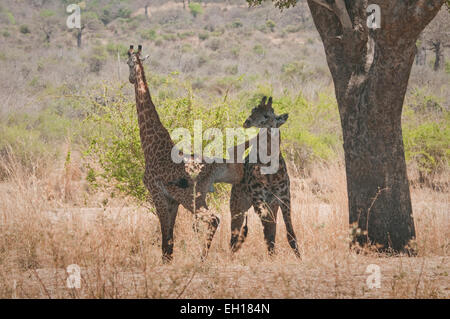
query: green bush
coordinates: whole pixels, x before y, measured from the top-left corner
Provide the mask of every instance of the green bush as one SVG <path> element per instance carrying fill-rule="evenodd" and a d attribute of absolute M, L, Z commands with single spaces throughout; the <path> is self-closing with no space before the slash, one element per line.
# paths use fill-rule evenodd
<path fill-rule="evenodd" d="M 164 40 L 169 41 L 176 41 L 177 39 L 177 38 L 176 34 L 170 33 L 166 33 L 168 34 L 163 34 L 162 37 Z"/>
<path fill-rule="evenodd" d="M 285 31 L 288 33 L 295 33 L 300 31 L 301 30 L 301 26 L 299 25 L 288 25 L 290 26 L 286 27 Z"/>
<path fill-rule="evenodd" d="M 274 21 L 270 20 L 267 20 L 266 23 L 267 28 L 269 28 L 271 32 L 274 32 L 275 30 L 276 25 Z"/>
<path fill-rule="evenodd" d="M 45 10 L 41 10 L 40 13 L 39 12 L 41 18 L 49 18 L 55 16 L 56 13 L 54 11 L 47 9 L 43 9 Z"/>
<path fill-rule="evenodd" d="M 85 58 L 87 60 L 90 73 L 91 72 L 96 73 L 100 72 L 102 68 L 106 62 L 107 58 L 107 52 L 104 46 L 98 45 L 96 46 L 95 46 L 90 50 L 90 54 Z"/>
<path fill-rule="evenodd" d="M 195 18 L 203 13 L 203 9 L 201 5 L 201 4 L 193 2 L 192 1 L 189 5 L 189 8 L 191 13 L 194 17 Z"/>
<path fill-rule="evenodd" d="M 208 48 L 214 51 L 217 51 L 222 45 L 222 41 L 218 38 L 213 38 L 209 40 L 208 41 L 205 45 Z"/>
<path fill-rule="evenodd" d="M 11 12 L 7 12 L 5 13 L 8 20 L 10 24 L 15 25 L 16 23 L 16 21 L 14 16 Z"/>
<path fill-rule="evenodd" d="M 129 195 L 144 200 L 147 193 L 142 182 L 144 170 L 144 160 L 141 148 L 134 98 L 129 100 L 120 93 L 114 92 L 117 101 L 106 106 L 95 104 L 95 108 L 88 120 L 90 129 L 89 146 L 85 153 L 95 165 L 90 166 L 89 179 L 98 186 L 112 186 Z M 158 86 L 160 90 L 152 95 L 163 125 L 171 132 L 177 127 L 188 128 L 193 136 L 193 120 L 201 120 L 203 124 L 203 131 L 212 127 L 219 128 L 225 137 L 225 127 L 240 127 L 251 111 L 259 102 L 262 96 L 271 94 L 271 89 L 262 87 L 255 92 L 243 92 L 240 98 L 228 98 L 225 104 L 222 99 L 213 103 L 206 101 L 193 95 L 189 83 L 180 81 L 173 77 L 159 77 L 154 75 L 149 80 L 150 86 Z M 339 128 L 339 117 L 336 101 L 325 95 L 320 97 L 318 103 L 311 103 L 300 95 L 295 97 L 285 95 L 274 99 L 274 107 L 277 114 L 289 113 L 289 119 L 282 129 L 283 142 L 282 147 L 283 151 L 294 150 L 288 154 L 297 164 L 303 166 L 314 161 L 333 159 L 341 148 L 342 140 Z M 223 79 L 221 86 L 239 85 L 243 77 L 228 77 Z M 178 91 L 180 87 L 185 87 L 189 93 L 180 96 Z M 209 142 L 204 140 L 204 146 Z M 336 125 L 329 125 L 332 121 Z"/>
<path fill-rule="evenodd" d="M 26 25 L 21 25 L 20 28 L 20 32 L 23 34 L 27 34 L 31 33 L 31 32 L 28 26 Z"/>
<path fill-rule="evenodd" d="M 154 29 L 149 29 L 141 32 L 141 38 L 145 40 L 150 40 L 154 41 L 158 38 L 157 33 Z"/>
<path fill-rule="evenodd" d="M 236 20 L 232 23 L 232 27 L 235 28 L 239 28 L 243 27 L 243 23 L 239 20 Z"/>
<path fill-rule="evenodd" d="M 11 149 L 14 156 L 25 168 L 31 168 L 36 162 L 48 158 L 54 160 L 61 150 L 61 144 L 67 140 L 73 137 L 75 142 L 79 143 L 81 141 L 75 136 L 80 136 L 81 129 L 81 122 L 78 116 L 78 112 L 82 106 L 69 99 L 65 99 L 54 103 L 48 107 L 38 112 L 24 114 L 15 112 L 11 113 L 0 122 L 0 155 L 6 154 Z M 87 129 L 86 125 L 83 129 Z"/>
<path fill-rule="evenodd" d="M 265 55 L 265 51 L 262 45 L 258 44 L 253 47 L 253 52 L 257 54 L 258 55 L 263 56 Z"/>
<path fill-rule="evenodd" d="M 121 58 L 127 58 L 128 51 L 128 47 L 125 45 L 121 43 L 111 43 L 111 42 L 107 44 L 106 49 L 110 55 L 114 56 L 115 57 L 117 56 L 117 52 L 119 52 Z"/>
<path fill-rule="evenodd" d="M 203 41 L 208 39 L 209 37 L 209 32 L 202 32 L 198 34 L 199 39 Z"/>
<path fill-rule="evenodd" d="M 428 122 L 417 126 L 406 126 L 403 130 L 406 160 L 410 162 L 412 161 L 416 163 L 421 173 L 430 174 L 438 173 L 448 166 L 450 158 L 450 151 L 449 147 L 450 143 L 450 126 L 434 122 Z M 446 122 L 448 123 L 449 119 L 449 115 L 447 113 Z"/>
<path fill-rule="evenodd" d="M 115 102 L 107 106 L 95 104 L 95 111 L 88 119 L 92 133 L 85 154 L 98 164 L 99 170 L 90 167 L 90 180 L 95 181 L 96 185 L 105 186 L 112 185 L 122 192 L 145 201 L 147 192 L 142 182 L 144 171 L 144 159 L 140 143 L 139 130 L 134 99 L 130 101 L 125 98 L 118 92 Z M 237 104 L 233 105 L 232 111 L 226 106 L 221 103 L 212 107 L 192 97 L 192 93 L 188 93 L 188 97 L 169 97 L 173 94 L 159 94 L 155 99 L 155 103 L 158 107 L 158 112 L 164 125 L 170 132 L 174 129 L 180 127 L 188 128 L 193 133 L 193 119 L 199 119 L 203 121 L 203 130 L 212 127 L 225 128 L 236 122 L 242 122 L 242 112 L 234 112 L 238 110 Z M 167 78 L 164 87 L 160 88 L 160 93 L 164 90 L 170 93 L 172 89 L 170 83 L 178 84 L 171 78 Z"/>
<path fill-rule="evenodd" d="M 439 112 L 443 111 L 442 103 L 439 98 L 436 97 L 431 93 L 427 90 L 422 88 L 415 88 L 412 93 L 408 98 L 408 103 L 414 111 L 422 113 L 431 112 Z"/>
<path fill-rule="evenodd" d="M 119 17 L 123 19 L 127 19 L 130 18 L 132 12 L 129 8 L 121 7 L 118 12 L 117 15 Z"/>

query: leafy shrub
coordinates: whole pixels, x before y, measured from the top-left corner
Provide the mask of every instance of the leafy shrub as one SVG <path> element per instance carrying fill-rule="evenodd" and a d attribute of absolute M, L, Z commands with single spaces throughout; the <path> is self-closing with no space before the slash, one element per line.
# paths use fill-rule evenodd
<path fill-rule="evenodd" d="M 85 153 L 97 164 L 91 167 L 90 178 L 96 185 L 113 186 L 126 194 L 144 200 L 147 192 L 142 182 L 144 166 L 144 160 L 141 148 L 134 98 L 125 98 L 122 93 L 113 91 L 116 101 L 106 106 L 97 104 L 88 120 L 91 134 L 89 146 Z M 290 151 L 287 155 L 302 167 L 318 160 L 327 160 L 333 158 L 341 150 L 342 140 L 339 123 L 339 117 L 336 100 L 325 95 L 321 95 L 318 102 L 312 104 L 300 95 L 293 97 L 286 95 L 274 98 L 274 108 L 278 114 L 289 112 L 289 119 L 282 129 L 282 149 Z M 222 131 L 225 139 L 225 127 L 240 127 L 252 108 L 258 104 L 262 96 L 271 94 L 271 88 L 260 88 L 255 92 L 242 92 L 245 98 L 221 100 L 214 103 L 208 102 L 194 96 L 189 83 L 183 82 L 174 77 L 164 77 L 152 76 L 149 80 L 151 86 L 159 86 L 159 91 L 153 94 L 158 113 L 164 126 L 171 132 L 176 128 L 181 127 L 189 129 L 193 137 L 193 120 L 202 120 L 203 130 L 214 127 Z M 240 87 L 243 77 L 227 77 L 220 80 L 218 84 L 224 87 Z M 188 93 L 180 96 L 178 92 L 179 87 L 184 87 Z M 201 86 L 203 80 L 197 79 Z M 203 141 L 205 145 L 210 141 Z"/>
<path fill-rule="evenodd" d="M 235 28 L 239 28 L 243 27 L 243 23 L 239 20 L 235 20 L 234 22 L 233 20 L 232 27 Z"/>
<path fill-rule="evenodd" d="M 184 31 L 186 32 L 177 33 L 177 36 L 181 39 L 185 39 L 191 37 L 195 35 L 195 32 L 191 31 Z"/>
<path fill-rule="evenodd" d="M 216 51 L 220 48 L 222 44 L 220 39 L 216 38 L 214 38 L 210 40 L 204 45 L 208 48 L 214 51 Z"/>
<path fill-rule="evenodd" d="M 93 133 L 90 139 L 89 146 L 86 150 L 86 155 L 99 165 L 100 169 L 90 168 L 90 180 L 99 185 L 107 186 L 113 184 L 119 191 L 145 201 L 147 192 L 142 182 L 144 171 L 144 159 L 140 143 L 139 130 L 134 100 L 128 101 L 119 91 L 115 102 L 107 106 L 95 104 L 94 112 L 88 119 Z M 231 123 L 242 121 L 242 112 L 238 112 L 237 104 L 233 105 L 232 111 L 227 107 L 221 104 L 211 107 L 192 97 L 192 93 L 188 93 L 187 97 L 169 97 L 170 94 L 164 94 L 164 98 L 156 97 L 155 104 L 159 106 L 158 111 L 163 124 L 170 132 L 175 128 L 183 127 L 193 131 L 193 119 L 199 119 L 203 120 L 203 130 L 212 127 L 224 128 L 232 125 Z M 171 91 L 170 83 L 180 85 L 172 78 L 168 78 L 165 87 L 161 88 L 167 92 Z"/>
<path fill-rule="evenodd" d="M 107 44 L 106 49 L 110 55 L 115 56 L 117 56 L 117 52 L 119 52 L 120 56 L 120 57 L 125 58 L 127 57 L 128 49 L 128 47 L 121 43 L 113 43 L 111 42 Z"/>
<path fill-rule="evenodd" d="M 55 16 L 56 13 L 54 11 L 47 9 L 43 9 L 45 10 L 41 10 L 39 14 L 40 14 L 40 17 L 45 18 L 49 18 Z"/>
<path fill-rule="evenodd" d="M 153 29 L 149 29 L 147 30 L 143 30 L 145 31 L 141 32 L 141 38 L 145 40 L 151 40 L 153 41 L 157 39 L 157 34 L 155 30 Z"/>
<path fill-rule="evenodd" d="M 61 150 L 59 146 L 67 139 L 80 133 L 81 122 L 78 118 L 69 116 L 67 110 L 73 112 L 80 109 L 81 105 L 72 101 L 66 99 L 59 102 L 56 102 L 40 112 L 23 114 L 19 113 L 11 113 L 0 122 L 0 152 L 0 156 L 6 154 L 11 149 L 14 156 L 26 168 L 30 168 L 37 161 L 46 158 L 55 158 Z M 75 142 L 79 142 L 78 138 L 74 138 Z"/>
<path fill-rule="evenodd" d="M 203 41 L 208 39 L 209 37 L 209 32 L 200 32 L 198 35 L 199 39 Z"/>
<path fill-rule="evenodd" d="M 225 68 L 226 73 L 233 75 L 234 75 L 238 74 L 239 70 L 238 71 L 238 66 L 236 65 L 230 65 Z"/>
<path fill-rule="evenodd" d="M 17 24 L 16 23 L 16 21 L 14 15 L 10 12 L 6 12 L 5 14 L 7 18 L 9 23 L 13 25 Z"/>
<path fill-rule="evenodd" d="M 117 15 L 119 17 L 124 19 L 128 19 L 130 17 L 132 12 L 131 9 L 123 7 L 121 7 L 118 12 Z"/>
<path fill-rule="evenodd" d="M 31 32 L 28 26 L 26 25 L 21 25 L 20 28 L 20 32 L 23 34 L 27 34 L 31 33 Z"/>
<path fill-rule="evenodd" d="M 176 34 L 170 33 L 166 33 L 168 34 L 163 34 L 162 37 L 164 40 L 169 41 L 176 41 L 177 39 L 177 38 Z"/>
<path fill-rule="evenodd" d="M 403 131 L 406 160 L 409 161 L 413 161 L 418 164 L 419 169 L 422 174 L 433 174 L 441 171 L 448 166 L 450 158 L 450 152 L 449 148 L 450 142 L 450 126 L 434 122 L 428 122 L 417 126 L 406 126 Z M 447 113 L 447 122 L 449 116 Z"/>
<path fill-rule="evenodd" d="M 301 30 L 301 26 L 299 25 L 288 25 L 290 26 L 286 27 L 285 31 L 289 33 L 295 33 L 300 31 Z"/>
<path fill-rule="evenodd" d="M 193 2 L 192 1 L 189 5 L 189 7 L 190 11 L 194 18 L 195 18 L 203 13 L 203 9 L 201 5 L 201 4 Z"/>
<path fill-rule="evenodd" d="M 265 51 L 262 45 L 258 44 L 253 47 L 253 52 L 258 55 L 263 56 L 265 55 Z"/>
<path fill-rule="evenodd" d="M 113 15 L 110 10 L 105 8 L 102 12 L 99 18 L 102 22 L 105 26 L 106 25 L 112 21 L 117 17 Z"/>
<path fill-rule="evenodd" d="M 100 72 L 102 68 L 105 64 L 107 59 L 107 53 L 106 48 L 100 45 L 97 45 L 91 49 L 90 53 L 86 58 L 90 72 L 96 73 Z"/>
<path fill-rule="evenodd" d="M 275 26 L 276 26 L 275 22 L 271 20 L 267 20 L 266 23 L 267 28 L 269 28 L 271 32 L 274 32 L 275 30 Z"/>
<path fill-rule="evenodd" d="M 411 96 L 408 97 L 409 104 L 414 111 L 423 113 L 426 112 L 440 112 L 444 109 L 441 105 L 441 101 L 436 97 L 425 89 L 421 88 L 415 88 L 412 92 Z"/>

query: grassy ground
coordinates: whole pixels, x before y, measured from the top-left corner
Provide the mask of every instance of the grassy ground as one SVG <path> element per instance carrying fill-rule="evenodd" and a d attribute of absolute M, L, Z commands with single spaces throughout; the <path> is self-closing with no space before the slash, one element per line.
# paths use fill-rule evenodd
<path fill-rule="evenodd" d="M 417 232 L 418 257 L 389 257 L 372 253 L 358 254 L 348 249 L 348 221 L 344 170 L 341 164 L 315 168 L 310 179 L 292 178 L 293 220 L 303 258 L 298 261 L 288 246 L 282 218 L 278 218 L 277 253 L 273 258 L 267 255 L 259 219 L 253 212 L 249 212 L 249 236 L 242 250 L 233 257 L 228 250 L 230 217 L 224 200 L 217 209 L 222 221 L 214 240 L 207 262 L 200 264 L 201 236 L 192 231 L 193 216 L 181 208 L 176 222 L 174 263 L 164 266 L 161 261 L 159 224 L 157 218 L 144 207 L 134 206 L 131 200 L 124 198 L 113 198 L 102 206 L 86 209 L 80 200 L 85 194 L 84 185 L 74 171 L 50 172 L 44 179 L 22 174 L 20 168 L 15 168 L 8 184 L 2 184 L 0 190 L 1 231 L 0 240 L 0 298 L 125 298 L 140 297 L 163 298 L 413 298 L 449 298 L 450 280 L 450 262 L 448 257 L 450 221 L 448 216 L 449 204 L 447 193 L 434 192 L 427 189 L 412 189 L 413 208 Z M 65 270 L 71 263 L 81 266 L 81 289 L 68 289 L 66 285 L 68 274 Z M 370 274 L 365 272 L 370 264 L 379 265 L 381 273 L 381 288 L 369 289 L 366 282 Z M 84 201 L 100 202 L 104 194 L 96 193 Z M 70 205 L 65 199 L 68 195 L 72 198 Z M 55 193 L 54 186 L 60 187 L 59 192 Z"/>

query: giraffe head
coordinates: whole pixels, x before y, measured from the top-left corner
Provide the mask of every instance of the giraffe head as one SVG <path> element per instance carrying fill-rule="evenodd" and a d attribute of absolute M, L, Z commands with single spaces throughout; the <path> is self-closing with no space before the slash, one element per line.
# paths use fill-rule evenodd
<path fill-rule="evenodd" d="M 138 67 L 142 67 L 142 62 L 146 60 L 149 56 L 141 57 L 142 51 L 142 45 L 138 45 L 138 50 L 136 53 L 134 50 L 134 46 L 130 44 L 130 47 L 128 51 L 128 58 L 127 63 L 129 67 L 130 74 L 129 75 L 129 80 L 131 84 L 135 84 L 136 80 L 136 68 Z"/>
<path fill-rule="evenodd" d="M 288 114 L 286 113 L 279 116 L 274 113 L 274 109 L 272 107 L 272 97 L 269 98 L 266 104 L 267 98 L 268 97 L 264 97 L 260 103 L 257 107 L 253 108 L 251 114 L 244 123 L 243 126 L 245 128 L 255 127 L 260 128 L 278 128 L 286 122 L 288 118 Z"/>

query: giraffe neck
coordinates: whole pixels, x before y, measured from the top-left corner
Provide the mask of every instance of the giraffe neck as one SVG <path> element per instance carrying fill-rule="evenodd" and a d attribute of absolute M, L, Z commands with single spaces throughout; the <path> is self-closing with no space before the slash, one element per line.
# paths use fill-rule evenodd
<path fill-rule="evenodd" d="M 152 100 L 145 76 L 144 70 L 141 63 L 138 63 L 135 70 L 136 72 L 135 91 L 137 112 L 138 116 L 138 122 L 140 131 L 141 145 L 143 149 L 147 166 L 162 161 L 170 160 L 171 151 L 174 144 L 167 129 L 163 126 Z"/>
<path fill-rule="evenodd" d="M 269 127 L 270 128 L 266 128 L 266 143 L 267 143 L 265 147 L 267 148 L 267 153 L 270 154 L 271 154 L 272 145 L 272 141 L 271 128 Z M 278 142 L 278 150 L 280 150 L 281 146 L 281 131 L 279 131 Z M 260 138 L 259 134 L 261 134 L 261 130 L 258 135 L 258 140 L 257 138 L 258 146 L 258 150 L 261 146 L 261 144 L 262 142 Z M 280 154 L 281 157 L 281 151 L 279 154 Z"/>

